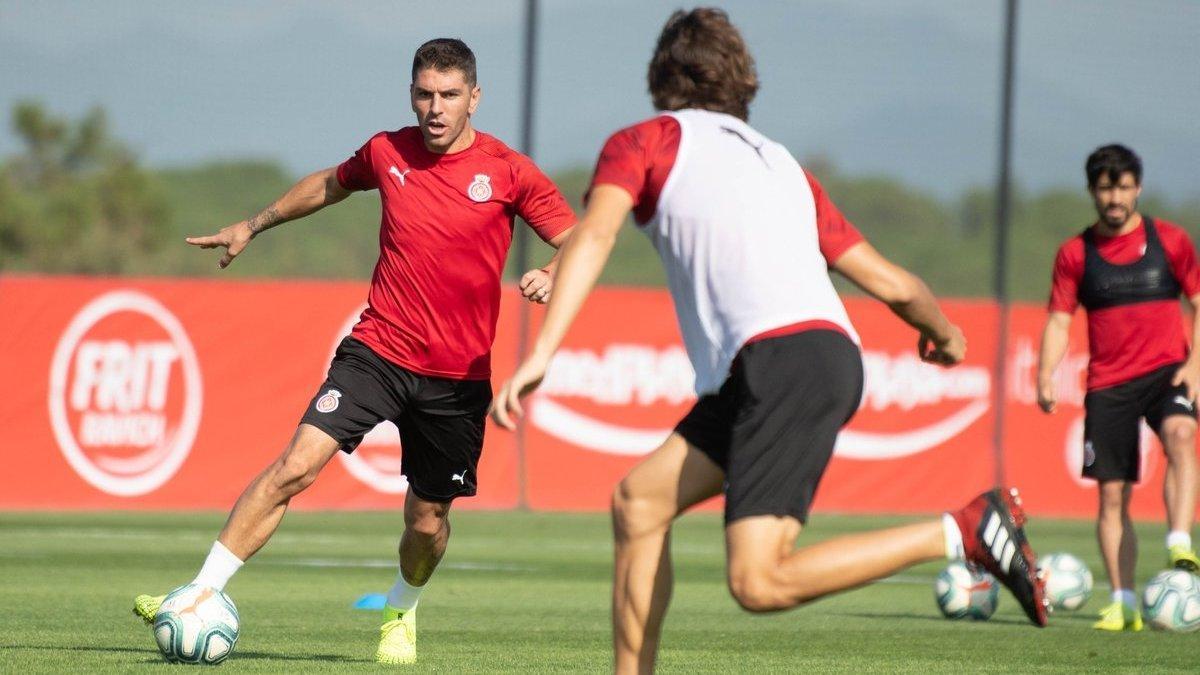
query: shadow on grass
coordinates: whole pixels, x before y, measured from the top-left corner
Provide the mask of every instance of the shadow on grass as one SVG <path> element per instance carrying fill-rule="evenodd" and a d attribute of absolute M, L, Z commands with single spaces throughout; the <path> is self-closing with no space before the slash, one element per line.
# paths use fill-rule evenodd
<path fill-rule="evenodd" d="M 0 650 L 10 649 L 19 650 L 48 651 L 63 652 L 63 651 L 129 653 L 153 655 L 157 657 L 158 653 L 155 649 L 124 647 L 102 647 L 80 646 L 57 646 L 35 645 L 7 644 L 0 644 Z"/>
<path fill-rule="evenodd" d="M 234 660 L 259 660 L 310 661 L 341 662 L 349 663 L 360 662 L 367 662 L 374 663 L 374 659 L 366 659 L 352 658 L 340 655 L 324 654 L 294 655 L 286 654 L 242 651 L 238 650 L 230 658 Z"/>
<path fill-rule="evenodd" d="M 914 619 L 944 623 L 949 620 L 939 615 L 908 613 L 880 613 L 858 612 L 837 612 L 836 615 L 858 618 L 894 620 L 899 619 Z M 993 617 L 985 621 L 979 622 L 968 620 L 959 621 L 964 624 L 981 623 L 1012 625 L 1030 625 L 1029 621 L 1014 619 Z"/>
<path fill-rule="evenodd" d="M 1060 611 L 1050 615 L 1049 619 L 1051 623 L 1064 621 L 1071 622 L 1081 622 L 1092 623 L 1096 621 L 1098 617 L 1097 613 L 1072 612 Z"/>
<path fill-rule="evenodd" d="M 138 654 L 149 656 L 146 662 L 160 663 L 164 661 L 155 649 L 123 647 L 60 646 L 7 644 L 0 644 L 0 650 L 12 649 L 17 650 L 49 651 L 102 652 Z M 230 659 L 237 660 L 316 661 L 351 663 L 356 662 L 374 662 L 369 659 L 358 659 L 332 654 L 290 654 L 270 653 L 236 650 Z"/>

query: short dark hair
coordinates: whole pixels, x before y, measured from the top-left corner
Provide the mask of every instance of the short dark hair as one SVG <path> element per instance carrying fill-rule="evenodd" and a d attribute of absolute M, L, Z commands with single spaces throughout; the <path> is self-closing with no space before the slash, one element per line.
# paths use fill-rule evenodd
<path fill-rule="evenodd" d="M 648 68 L 648 87 L 655 107 L 660 110 L 674 110 L 696 108 L 731 114 L 744 120 L 748 119 L 748 110 L 759 86 L 754 61 L 736 27 L 732 25 L 726 13 L 720 9 L 700 7 L 689 11 L 678 10 L 670 16 L 662 30 Z"/>
<path fill-rule="evenodd" d="M 418 72 L 425 69 L 432 68 L 443 72 L 454 69 L 461 71 L 468 85 L 474 86 L 477 80 L 476 61 L 475 56 L 472 51 L 462 40 L 454 38 L 438 38 L 427 41 L 418 48 L 414 55 L 412 69 L 412 78 L 414 82 Z"/>
<path fill-rule="evenodd" d="M 1101 176 L 1107 176 L 1113 183 L 1117 182 L 1123 173 L 1132 173 L 1137 185 L 1141 185 L 1142 175 L 1142 161 L 1135 152 L 1126 146 L 1118 144 L 1110 144 L 1098 148 L 1088 156 L 1085 166 L 1085 170 L 1089 188 L 1095 188 Z"/>

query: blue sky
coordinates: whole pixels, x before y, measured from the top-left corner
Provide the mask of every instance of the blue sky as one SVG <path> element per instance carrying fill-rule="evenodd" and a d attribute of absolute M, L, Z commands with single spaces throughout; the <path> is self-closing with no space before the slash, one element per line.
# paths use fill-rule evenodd
<path fill-rule="evenodd" d="M 56 111 L 75 115 L 98 103 L 108 110 L 116 132 L 153 165 L 168 166 L 220 158 L 274 158 L 296 173 L 337 163 L 377 130 L 411 124 L 406 92 L 412 50 L 426 38 L 448 35 L 467 39 L 479 57 L 484 98 L 476 125 L 517 144 L 523 1 L 507 0 L 429 3 L 348 1 L 238 2 L 222 0 L 89 2 L 0 0 L 0 112 L 24 97 L 42 100 Z M 851 174 L 886 173 L 946 196 L 992 180 L 995 171 L 1002 4 L 999 0 L 829 0 L 724 2 L 757 57 L 762 88 L 750 122 L 803 156 L 823 155 Z M 1147 161 L 1147 186 L 1179 199 L 1200 195 L 1200 39 L 1200 3 L 1187 0 L 1025 0 L 1022 4 L 1018 62 L 1016 174 L 1026 187 L 1081 186 L 1083 157 L 1095 146 L 1116 140 L 1132 145 Z M 535 156 L 548 171 L 590 165 L 607 134 L 652 113 L 644 85 L 645 63 L 662 21 L 679 3 L 654 0 L 543 0 Z M 0 131 L 0 156 L 16 150 L 13 136 Z"/>

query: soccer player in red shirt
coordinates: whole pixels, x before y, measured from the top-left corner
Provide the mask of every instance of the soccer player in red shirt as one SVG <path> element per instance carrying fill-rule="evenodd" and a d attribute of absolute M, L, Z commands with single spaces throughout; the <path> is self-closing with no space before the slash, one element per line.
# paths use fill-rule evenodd
<path fill-rule="evenodd" d="M 1164 493 L 1169 529 L 1166 542 L 1169 566 L 1200 572 L 1190 535 L 1196 505 L 1197 465 L 1195 454 L 1196 416 L 1195 403 L 1200 383 L 1200 356 L 1188 347 L 1179 300 L 1181 292 L 1195 309 L 1200 308 L 1200 272 L 1191 240 L 1181 226 L 1140 214 L 1136 204 L 1141 191 L 1142 163 L 1128 147 L 1113 144 L 1099 148 L 1088 157 L 1085 167 L 1088 188 L 1098 213 L 1098 221 L 1060 246 L 1054 266 L 1049 312 L 1042 339 L 1038 385 L 1040 407 L 1050 414 L 1056 407 L 1054 372 L 1066 353 L 1072 314 L 1082 304 L 1087 316 L 1089 350 L 1082 474 L 1099 482 L 1098 540 L 1112 590 L 1112 603 L 1104 608 L 1094 628 L 1113 631 L 1142 629 L 1134 587 L 1137 539 L 1128 512 L 1132 485 L 1140 478 L 1139 425 L 1143 418 L 1160 437 L 1167 457 Z M 1200 323 L 1192 316 L 1192 345 L 1196 344 Z"/>
<path fill-rule="evenodd" d="M 534 347 L 496 396 L 492 416 L 506 428 L 521 411 L 519 397 L 535 389 L 611 252 L 617 231 L 630 213 L 655 245 L 664 264 L 685 346 L 696 374 L 697 403 L 666 440 L 623 479 L 612 495 L 615 551 L 613 598 L 615 667 L 618 672 L 649 672 L 653 666 L 672 583 L 669 537 L 672 520 L 690 507 L 724 491 L 728 578 L 731 595 L 749 612 L 779 611 L 875 580 L 917 563 L 951 556 L 983 565 L 1010 588 L 1034 624 L 1045 625 L 1046 608 L 1015 493 L 991 490 L 954 513 L 888 530 L 850 535 L 796 549 L 796 543 L 840 429 L 859 406 L 864 378 L 858 338 L 828 275 L 834 269 L 886 304 L 919 333 L 918 350 L 924 360 L 948 366 L 962 361 L 966 346 L 962 332 L 947 319 L 923 281 L 882 257 L 838 210 L 815 179 L 785 149 L 747 124 L 748 108 L 758 86 L 753 62 L 739 33 L 721 10 L 702 8 L 672 15 L 663 29 L 649 67 L 649 90 L 660 115 L 615 133 L 601 150 L 584 217 L 565 246 L 553 297 Z"/>
<path fill-rule="evenodd" d="M 445 551 L 450 533 L 448 514 L 454 498 L 475 495 L 487 410 L 491 399 L 490 352 L 499 310 L 501 272 L 518 215 L 544 240 L 556 248 L 567 238 L 576 218 L 552 182 L 527 158 L 470 124 L 480 99 L 474 53 L 459 39 L 435 39 L 417 49 L 412 66 L 411 103 L 418 125 L 375 135 L 345 163 L 305 176 L 267 210 L 210 236 L 187 239 L 194 246 L 226 249 L 218 265 L 224 269 L 261 232 L 340 201 L 356 190 L 379 190 L 382 209 L 379 256 L 362 318 L 337 349 L 325 382 L 318 389 L 287 449 L 243 491 L 194 583 L 220 590 L 239 567 L 266 543 L 277 527 L 292 497 L 307 488 L 337 451 L 352 452 L 367 432 L 386 419 L 398 425 L 403 450 L 402 468 L 409 484 L 404 506 L 405 528 L 399 544 L 399 574 L 388 597 L 377 660 L 384 663 L 413 663 L 416 658 L 416 608 L 419 595 Z M 545 303 L 551 290 L 552 265 L 526 274 L 520 283 L 525 298 Z M 150 623 L 163 598 L 139 595 L 135 611 Z"/>

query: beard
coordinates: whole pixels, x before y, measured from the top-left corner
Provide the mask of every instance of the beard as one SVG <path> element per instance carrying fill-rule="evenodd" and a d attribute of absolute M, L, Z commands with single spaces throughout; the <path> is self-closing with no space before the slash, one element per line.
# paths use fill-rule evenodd
<path fill-rule="evenodd" d="M 1123 205 L 1111 205 L 1099 211 L 1100 221 L 1112 229 L 1118 229 L 1126 224 L 1132 216 L 1133 208 L 1127 207 Z"/>

